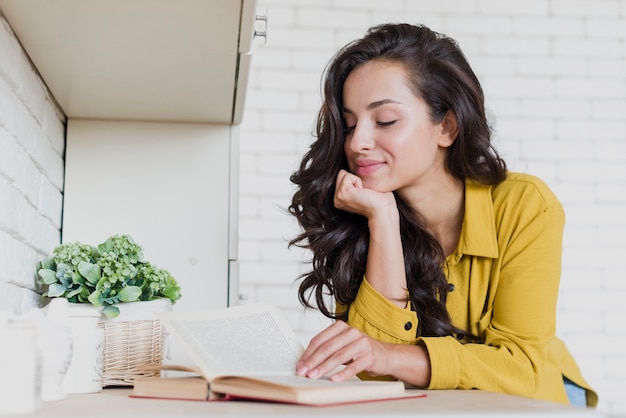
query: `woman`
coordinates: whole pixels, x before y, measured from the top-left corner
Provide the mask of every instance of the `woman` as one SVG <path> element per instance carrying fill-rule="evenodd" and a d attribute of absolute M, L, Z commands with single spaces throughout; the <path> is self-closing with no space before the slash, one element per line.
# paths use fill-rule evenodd
<path fill-rule="evenodd" d="M 564 345 L 555 337 L 556 305 L 559 281 L 564 214 L 560 202 L 543 182 L 529 175 L 507 172 L 505 163 L 492 146 L 481 85 L 454 40 L 420 26 L 389 24 L 371 28 L 365 36 L 340 50 L 326 69 L 323 104 L 318 117 L 316 138 L 291 180 L 297 187 L 289 209 L 304 231 L 290 243 L 312 250 L 312 271 L 303 276 L 299 291 L 300 301 L 309 308 L 314 304 L 327 316 L 338 320 L 311 340 L 297 367 L 296 374 L 313 378 L 329 374 L 333 380 L 345 380 L 358 374 L 362 378 L 398 379 L 415 386 L 434 389 L 480 389 L 555 401 L 597 405 L 597 395 L 590 389 Z M 334 297 L 336 309 L 328 305 L 326 295 Z"/>

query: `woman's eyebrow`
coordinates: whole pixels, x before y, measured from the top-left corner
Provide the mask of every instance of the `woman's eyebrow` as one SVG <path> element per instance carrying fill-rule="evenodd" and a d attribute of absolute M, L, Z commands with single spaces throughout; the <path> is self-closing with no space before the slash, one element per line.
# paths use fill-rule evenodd
<path fill-rule="evenodd" d="M 383 99 L 381 100 L 375 101 L 371 103 L 367 106 L 367 110 L 371 110 L 379 107 L 386 104 L 401 104 L 401 102 L 390 99 Z M 348 108 L 344 107 L 342 110 L 343 113 L 348 113 L 352 114 L 355 113 Z"/>

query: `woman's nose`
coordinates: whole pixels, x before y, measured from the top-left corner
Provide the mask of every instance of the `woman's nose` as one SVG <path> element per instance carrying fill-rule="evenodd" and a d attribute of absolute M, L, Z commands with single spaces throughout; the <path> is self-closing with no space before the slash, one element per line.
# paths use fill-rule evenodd
<path fill-rule="evenodd" d="M 356 152 L 360 152 L 364 150 L 371 150 L 374 145 L 373 132 L 367 126 L 362 124 L 356 126 L 350 136 L 350 141 L 349 145 L 351 151 Z"/>

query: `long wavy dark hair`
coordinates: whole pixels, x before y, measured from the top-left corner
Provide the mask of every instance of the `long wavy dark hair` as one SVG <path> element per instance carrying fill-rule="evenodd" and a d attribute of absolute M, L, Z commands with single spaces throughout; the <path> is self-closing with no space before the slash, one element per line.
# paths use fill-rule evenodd
<path fill-rule="evenodd" d="M 491 130 L 485 113 L 483 92 L 479 82 L 455 40 L 424 27 L 405 24 L 385 24 L 368 29 L 365 36 L 340 49 L 326 68 L 323 86 L 323 103 L 318 114 L 315 139 L 303 158 L 298 170 L 289 178 L 297 187 L 288 210 L 296 218 L 303 231 L 288 244 L 312 250 L 312 270 L 300 276 L 299 299 L 305 307 L 314 308 L 311 298 L 326 317 L 347 320 L 347 310 L 332 311 L 326 304 L 330 295 L 340 305 L 349 306 L 354 300 L 364 276 L 368 250 L 369 232 L 366 217 L 337 209 L 333 204 L 336 176 L 340 169 L 349 170 L 344 150 L 344 128 L 342 95 L 344 83 L 351 71 L 368 61 L 376 60 L 402 64 L 406 70 L 414 93 L 428 105 L 432 122 L 439 123 L 449 110 L 456 118 L 459 130 L 458 136 L 447 151 L 445 166 L 450 174 L 461 180 L 472 179 L 484 184 L 497 184 L 506 178 L 506 165 L 491 144 Z M 407 284 L 411 305 L 419 317 L 418 336 L 469 335 L 453 326 L 445 306 L 448 292 L 444 255 L 440 242 L 427 230 L 424 219 L 396 194 L 396 199 L 400 215 L 400 225 Z"/>

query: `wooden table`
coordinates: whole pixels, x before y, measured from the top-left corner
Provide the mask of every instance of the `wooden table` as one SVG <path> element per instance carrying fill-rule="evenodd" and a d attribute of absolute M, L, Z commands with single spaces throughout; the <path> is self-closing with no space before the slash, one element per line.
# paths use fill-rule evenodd
<path fill-rule="evenodd" d="M 465 417 L 530 417 L 534 418 L 547 417 L 603 417 L 604 415 L 595 410 L 571 407 L 567 405 L 475 390 L 471 391 L 452 390 L 438 391 L 423 391 L 428 395 L 423 398 L 377 402 L 325 407 L 312 407 L 256 402 L 209 402 L 129 398 L 130 389 L 125 388 L 108 388 L 97 394 L 69 395 L 66 399 L 46 402 L 33 414 L 20 417 L 67 418 L 77 417 L 102 418 L 135 418 L 148 417 L 152 418 L 217 417 L 295 417 L 299 418 L 316 417 L 405 417 L 420 418 Z"/>

